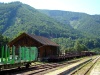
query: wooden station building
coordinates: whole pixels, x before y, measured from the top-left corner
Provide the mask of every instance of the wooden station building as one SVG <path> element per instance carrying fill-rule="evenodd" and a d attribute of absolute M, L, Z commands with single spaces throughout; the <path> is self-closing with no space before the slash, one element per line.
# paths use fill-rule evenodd
<path fill-rule="evenodd" d="M 22 33 L 22 34 L 18 36 L 18 37 L 14 39 L 10 42 L 8 44 L 11 48 L 13 45 L 17 47 L 18 49 L 19 46 L 23 46 L 24 48 L 24 46 L 29 47 L 37 47 L 38 49 L 38 57 L 42 59 L 43 58 L 49 58 L 47 57 L 54 55 L 52 56 L 56 55 L 55 56 L 59 53 L 59 45 L 53 42 L 47 38 L 41 36 L 31 35 L 33 34 Z"/>

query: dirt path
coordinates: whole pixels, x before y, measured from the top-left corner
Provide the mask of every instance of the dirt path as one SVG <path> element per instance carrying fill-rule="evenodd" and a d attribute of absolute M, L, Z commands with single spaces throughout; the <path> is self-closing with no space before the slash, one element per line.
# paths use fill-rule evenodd
<path fill-rule="evenodd" d="M 100 75 L 100 59 L 99 59 L 92 70 L 90 74 L 91 75 Z"/>

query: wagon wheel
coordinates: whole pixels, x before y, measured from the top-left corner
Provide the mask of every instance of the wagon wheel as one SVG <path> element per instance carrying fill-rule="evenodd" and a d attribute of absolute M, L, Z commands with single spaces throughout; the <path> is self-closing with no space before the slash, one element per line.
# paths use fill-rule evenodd
<path fill-rule="evenodd" d="M 19 66 L 18 69 L 19 70 L 22 68 Z"/>
<path fill-rule="evenodd" d="M 26 66 L 26 68 L 29 68 L 31 64 L 32 63 L 27 63 Z"/>

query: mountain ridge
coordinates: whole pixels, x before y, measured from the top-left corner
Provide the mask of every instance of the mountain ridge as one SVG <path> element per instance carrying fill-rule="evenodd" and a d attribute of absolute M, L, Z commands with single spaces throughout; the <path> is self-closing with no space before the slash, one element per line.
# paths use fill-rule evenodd
<path fill-rule="evenodd" d="M 85 13 L 73 12 L 68 11 L 54 10 L 43 10 L 37 9 L 41 12 L 44 13 L 49 16 L 61 22 L 61 23 L 69 25 L 73 27 L 73 28 L 83 32 L 85 31 L 85 32 L 96 36 L 100 36 L 99 33 L 100 35 L 99 31 L 100 33 L 99 27 L 100 29 L 100 15 L 90 15 Z"/>
<path fill-rule="evenodd" d="M 0 5 L 0 11 L 1 9 L 0 14 L 1 18 L 0 19 L 1 20 L 0 23 L 0 27 L 1 31 L 0 31 L 3 35 L 11 37 L 14 37 L 14 35 L 19 33 L 20 32 L 25 32 L 38 35 L 47 37 L 51 38 L 64 37 L 72 37 L 73 39 L 78 37 L 79 35 L 80 37 L 84 36 L 79 33 L 77 33 L 78 31 L 73 29 L 73 28 L 67 25 L 68 26 L 66 26 L 60 22 L 48 16 L 47 15 L 40 12 L 36 9 L 28 5 L 24 4 L 20 2 L 13 2 L 11 3 L 4 3 Z M 2 10 L 3 8 L 3 12 Z"/>
<path fill-rule="evenodd" d="M 74 50 L 74 48 L 75 42 L 79 42 L 79 44 L 84 50 L 87 46 L 88 49 L 92 49 L 97 48 L 98 51 L 100 47 L 100 40 L 99 29 L 100 19 L 99 15 L 90 15 L 83 13 L 79 13 L 63 11 L 60 10 L 60 12 L 58 11 L 54 11 L 56 12 L 51 11 L 51 10 L 45 13 L 42 11 L 34 8 L 26 4 L 24 4 L 20 2 L 12 2 L 10 3 L 1 3 L 0 6 L 0 33 L 4 34 L 3 35 L 3 36 L 7 36 L 11 39 L 10 40 L 14 38 L 20 34 L 20 33 L 24 32 L 32 34 L 46 37 L 53 40 L 54 41 L 61 46 L 61 50 L 66 50 L 67 48 L 73 50 Z M 51 13 L 51 14 L 49 13 L 50 11 Z M 46 14 L 47 13 L 49 14 Z"/>

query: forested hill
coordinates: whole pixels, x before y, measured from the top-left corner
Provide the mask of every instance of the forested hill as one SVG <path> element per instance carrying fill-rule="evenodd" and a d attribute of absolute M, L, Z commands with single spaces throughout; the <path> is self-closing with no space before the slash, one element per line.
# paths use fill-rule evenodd
<path fill-rule="evenodd" d="M 64 24 L 59 22 L 43 13 L 40 12 L 36 9 L 28 5 L 24 4 L 20 2 L 13 2 L 9 3 L 0 3 L 0 33 L 1 33 L 5 36 L 13 37 L 14 36 L 19 33 L 24 32 L 25 32 L 38 35 L 42 36 L 55 38 L 62 37 L 70 37 L 74 39 L 79 37 L 83 37 L 82 36 L 78 31 L 73 29 L 72 27 L 68 25 L 64 25 Z"/>
<path fill-rule="evenodd" d="M 70 12 L 66 11 L 50 10 L 39 10 L 32 7 L 28 5 L 24 4 L 20 2 L 13 2 L 9 3 L 0 3 L 0 36 L 1 34 L 4 36 L 1 36 L 0 40 L 5 40 L 3 41 L 4 43 L 2 44 L 6 44 L 7 43 L 9 39 L 5 38 L 5 36 L 11 37 L 10 38 L 10 40 L 20 33 L 25 32 L 32 34 L 38 35 L 50 38 L 51 39 L 55 42 L 60 45 L 60 49 L 63 50 L 67 51 L 73 50 L 73 51 L 78 49 L 79 50 L 87 50 L 87 48 L 90 49 L 96 49 L 96 51 L 100 52 L 100 33 L 100 15 L 90 15 L 83 13 Z M 85 34 L 85 36 L 83 32 L 87 33 Z M 3 42 L 1 41 L 0 41 L 1 44 Z"/>
<path fill-rule="evenodd" d="M 49 16 L 59 21 L 64 24 L 66 24 L 66 26 L 69 25 L 73 27 L 73 28 L 81 31 L 89 34 L 93 34 L 92 35 L 100 37 L 100 15 L 91 15 L 83 13 L 75 12 L 66 11 L 54 10 L 38 10 L 43 13 L 44 13 Z"/>

